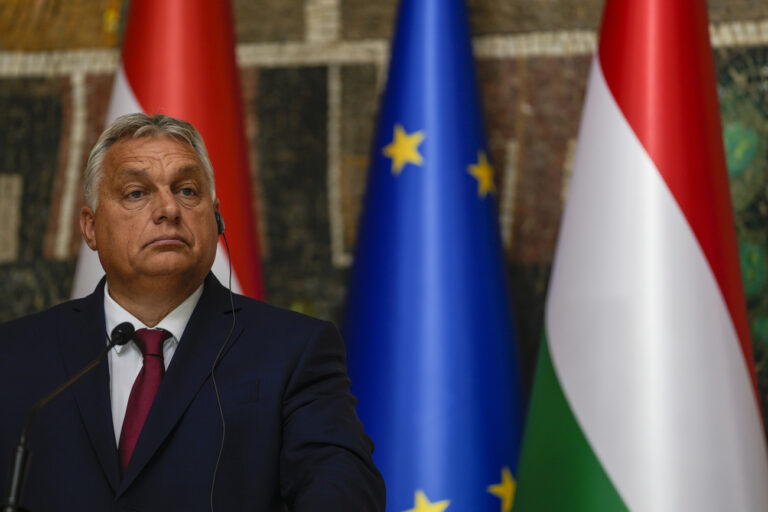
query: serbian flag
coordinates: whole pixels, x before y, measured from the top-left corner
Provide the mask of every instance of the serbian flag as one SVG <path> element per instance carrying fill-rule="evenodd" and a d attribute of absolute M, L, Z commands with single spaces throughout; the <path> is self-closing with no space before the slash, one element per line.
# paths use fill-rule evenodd
<path fill-rule="evenodd" d="M 262 299 L 263 289 L 257 233 L 253 215 L 249 168 L 247 153 L 230 2 L 226 0 L 132 0 L 126 26 L 120 63 L 115 78 L 106 123 L 109 124 L 121 115 L 134 112 L 143 112 L 149 115 L 160 113 L 183 119 L 193 124 L 203 136 L 215 173 L 217 197 L 221 200 L 220 210 L 226 222 L 226 234 L 231 250 L 233 291 Z M 92 251 L 82 243 L 73 288 L 73 298 L 90 294 L 103 274 L 96 252 Z M 228 255 L 220 242 L 213 270 L 220 282 L 227 283 L 229 275 Z"/>
<path fill-rule="evenodd" d="M 563 217 L 545 312 L 545 327 L 522 449 L 515 510 L 768 511 L 768 459 L 757 393 L 724 154 L 705 1 L 608 0 L 587 90 L 569 194 Z"/>

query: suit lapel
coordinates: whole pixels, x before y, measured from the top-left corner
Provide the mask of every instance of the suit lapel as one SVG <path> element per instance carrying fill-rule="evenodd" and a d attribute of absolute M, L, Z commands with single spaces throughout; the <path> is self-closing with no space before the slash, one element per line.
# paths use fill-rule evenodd
<path fill-rule="evenodd" d="M 117 494 L 119 496 L 129 487 L 178 422 L 204 382 L 209 378 L 212 364 L 232 325 L 231 308 L 228 292 L 210 273 L 205 282 L 204 290 L 184 332 L 161 384 L 136 445 Z M 235 343 L 243 329 L 237 326 L 227 345 L 227 350 Z M 239 309 L 235 301 L 235 312 Z"/>
<path fill-rule="evenodd" d="M 109 390 L 109 373 L 107 361 L 103 361 L 71 387 L 71 391 L 74 396 L 84 426 L 103 471 L 113 491 L 117 490 L 120 480 L 120 472 L 111 414 Z M 95 292 L 86 298 L 73 303 L 72 317 L 73 325 L 60 331 L 59 336 L 61 353 L 68 376 L 71 376 L 95 358 L 107 343 L 106 339 L 103 301 L 104 279 Z"/>

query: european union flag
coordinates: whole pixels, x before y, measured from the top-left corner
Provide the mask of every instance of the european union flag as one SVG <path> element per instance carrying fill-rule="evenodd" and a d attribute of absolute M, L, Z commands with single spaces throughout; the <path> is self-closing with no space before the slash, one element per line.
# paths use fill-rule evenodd
<path fill-rule="evenodd" d="M 383 96 L 348 297 L 345 334 L 348 343 L 353 390 L 361 400 L 357 411 L 377 445 L 374 457 L 387 482 L 388 511 L 511 511 L 522 420 L 513 327 L 495 204 L 495 183 L 485 144 L 466 12 L 462 0 L 406 0 L 401 3 L 386 90 Z"/>

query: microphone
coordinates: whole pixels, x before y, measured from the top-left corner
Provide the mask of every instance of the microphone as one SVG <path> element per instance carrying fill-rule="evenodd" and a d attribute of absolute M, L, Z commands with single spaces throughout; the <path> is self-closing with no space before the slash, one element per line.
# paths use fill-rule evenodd
<path fill-rule="evenodd" d="M 129 322 L 123 322 L 113 329 L 106 348 L 100 352 L 96 358 L 56 389 L 33 405 L 27 415 L 16 447 L 12 457 L 7 490 L 7 498 L 1 512 L 27 512 L 20 505 L 22 491 L 27 474 L 29 454 L 28 430 L 36 414 L 49 402 L 64 391 L 99 364 L 104 357 L 114 346 L 127 344 L 132 338 L 135 331 L 133 325 Z"/>

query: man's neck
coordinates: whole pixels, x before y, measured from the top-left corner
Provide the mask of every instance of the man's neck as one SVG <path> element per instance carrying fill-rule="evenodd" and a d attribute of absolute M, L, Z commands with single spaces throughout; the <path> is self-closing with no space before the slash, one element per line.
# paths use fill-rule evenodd
<path fill-rule="evenodd" d="M 158 281 L 153 281 L 153 286 L 144 288 L 132 286 L 127 290 L 118 283 L 112 283 L 108 281 L 108 293 L 113 300 L 148 327 L 153 327 L 157 324 L 192 294 L 202 284 L 194 280 L 190 280 L 185 283 L 177 283 L 173 286 L 164 286 Z"/>

